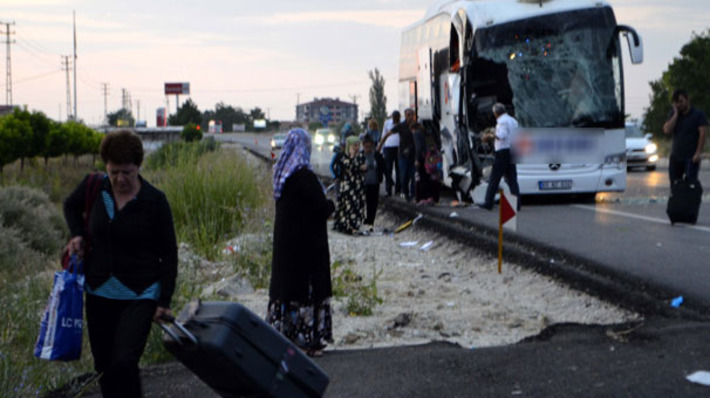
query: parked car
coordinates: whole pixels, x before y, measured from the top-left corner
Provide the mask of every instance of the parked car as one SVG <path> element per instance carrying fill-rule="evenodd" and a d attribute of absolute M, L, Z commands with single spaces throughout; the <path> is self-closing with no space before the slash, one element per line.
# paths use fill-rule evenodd
<path fill-rule="evenodd" d="M 287 135 L 286 133 L 275 133 L 271 140 L 271 146 L 272 150 L 277 149 L 281 149 L 286 141 Z"/>
<path fill-rule="evenodd" d="M 337 137 L 335 133 L 331 129 L 327 128 L 320 128 L 315 131 L 313 143 L 318 147 L 319 151 L 325 146 L 331 146 L 336 144 Z"/>
<path fill-rule="evenodd" d="M 651 141 L 652 134 L 648 133 L 644 134 L 638 125 L 634 124 L 626 124 L 625 128 L 627 168 L 643 167 L 647 170 L 655 170 L 658 159 L 657 150 L 657 145 Z"/>

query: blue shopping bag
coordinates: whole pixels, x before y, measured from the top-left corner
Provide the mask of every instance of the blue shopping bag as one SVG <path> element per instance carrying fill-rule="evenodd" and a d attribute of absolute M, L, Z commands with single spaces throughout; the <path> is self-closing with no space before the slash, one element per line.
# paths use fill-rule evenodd
<path fill-rule="evenodd" d="M 35 346 L 34 355 L 39 358 L 48 360 L 69 361 L 80 359 L 82 344 L 84 276 L 82 272 L 82 263 L 73 254 L 71 261 L 73 266 L 71 271 L 65 270 L 55 273 L 53 288 L 41 322 L 40 333 Z"/>

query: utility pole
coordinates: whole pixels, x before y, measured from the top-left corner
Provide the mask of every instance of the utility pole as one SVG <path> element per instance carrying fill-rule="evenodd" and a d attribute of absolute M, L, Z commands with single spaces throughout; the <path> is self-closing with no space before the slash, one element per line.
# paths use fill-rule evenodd
<path fill-rule="evenodd" d="M 10 25 L 14 25 L 16 22 L 1 22 L 0 20 L 0 24 L 4 24 L 6 27 L 6 78 L 6 105 L 12 105 L 13 100 L 12 97 L 12 79 L 11 56 L 11 45 L 15 41 L 10 39 L 10 36 L 16 32 L 10 30 Z"/>
<path fill-rule="evenodd" d="M 358 119 L 357 108 L 357 99 L 358 97 L 359 99 L 360 95 L 354 94 L 353 95 L 349 95 L 349 96 L 352 100 L 354 105 L 355 105 L 353 110 L 354 116 L 354 120 L 356 123 Z"/>
<path fill-rule="evenodd" d="M 107 126 L 108 125 L 107 112 L 107 98 L 109 94 L 109 83 L 102 83 L 102 90 L 104 98 L 104 122 Z"/>
<path fill-rule="evenodd" d="M 74 42 L 73 50 L 74 48 L 73 55 L 73 60 L 74 94 L 74 111 L 73 115 L 75 120 L 78 120 L 77 105 L 77 47 L 76 32 L 75 11 L 73 11 L 73 44 Z"/>
<path fill-rule="evenodd" d="M 137 110 L 136 122 L 139 121 L 140 121 L 140 100 L 137 100 L 137 105 L 136 112 Z"/>
<path fill-rule="evenodd" d="M 70 72 L 69 60 L 69 56 L 61 56 L 63 60 L 62 70 L 66 71 L 66 84 L 67 106 L 67 120 L 70 120 L 72 118 L 71 113 L 72 108 L 71 105 L 71 94 L 70 77 L 69 70 Z"/>

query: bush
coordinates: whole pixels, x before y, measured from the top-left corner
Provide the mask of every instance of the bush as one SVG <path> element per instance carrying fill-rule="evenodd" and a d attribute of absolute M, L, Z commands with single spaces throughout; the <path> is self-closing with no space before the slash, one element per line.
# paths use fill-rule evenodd
<path fill-rule="evenodd" d="M 351 264 L 337 261 L 332 263 L 333 295 L 336 298 L 346 298 L 345 309 L 346 313 L 351 316 L 371 316 L 376 305 L 383 304 L 383 300 L 378 296 L 377 287 L 377 280 L 382 273 L 382 270 L 379 271 L 373 270 L 373 276 L 369 283 L 364 283 L 363 278 L 354 271 Z"/>
<path fill-rule="evenodd" d="M 182 141 L 176 141 L 163 145 L 150 155 L 145 161 L 146 168 L 150 170 L 160 170 L 174 167 L 181 163 L 196 163 L 201 156 L 206 153 L 216 151 L 221 146 L 213 137 L 209 137 L 203 141 L 189 143 Z"/>
<path fill-rule="evenodd" d="M 190 124 L 185 125 L 183 129 L 181 134 L 181 138 L 186 142 L 199 141 L 202 139 L 202 133 L 198 125 L 193 123 L 188 123 Z"/>
<path fill-rule="evenodd" d="M 178 238 L 182 242 L 188 243 L 196 253 L 213 261 L 220 253 L 224 242 L 239 234 L 248 214 L 268 203 L 268 190 L 260 183 L 266 179 L 245 163 L 244 159 L 237 157 L 230 151 L 218 151 L 208 153 L 195 162 L 188 156 L 178 158 L 173 166 L 150 178 L 166 195 L 171 207 Z"/>
<path fill-rule="evenodd" d="M 3 228 L 16 231 L 20 240 L 27 244 L 29 248 L 43 254 L 53 254 L 58 252 L 64 243 L 67 234 L 63 218 L 56 207 L 51 203 L 48 197 L 44 192 L 31 188 L 14 186 L 0 189 L 0 221 Z"/>

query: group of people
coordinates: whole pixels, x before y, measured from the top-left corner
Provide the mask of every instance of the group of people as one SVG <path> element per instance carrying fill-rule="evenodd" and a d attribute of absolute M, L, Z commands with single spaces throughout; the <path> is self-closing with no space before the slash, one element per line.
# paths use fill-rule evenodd
<path fill-rule="evenodd" d="M 421 124 L 417 123 L 414 111 L 406 108 L 404 121 L 400 120 L 401 114 L 397 111 L 392 112 L 392 118 L 387 120 L 381 135 L 377 122 L 373 119 L 368 122 L 367 130 L 357 137 L 352 130 L 348 132 L 343 129 L 341 146 L 336 145 L 330 165 L 330 170 L 333 177 L 337 200 L 334 229 L 347 234 L 358 233 L 363 222 L 366 230 L 373 231 L 375 216 L 378 204 L 381 181 L 385 180 L 385 196 L 391 196 L 393 187 L 397 195 L 401 194 L 407 202 L 415 200 L 417 204 L 433 204 L 439 201 L 441 174 L 441 142 L 439 137 Z"/>
<path fill-rule="evenodd" d="M 394 188 L 394 195 L 402 195 L 407 202 L 414 200 L 417 204 L 433 204 L 439 201 L 440 184 L 442 176 L 441 163 L 441 141 L 439 135 L 417 122 L 415 112 L 411 109 L 405 109 L 403 122 L 400 112 L 395 110 L 385 124 L 377 150 L 383 154 L 385 169 L 385 196 L 391 196 Z"/>
<path fill-rule="evenodd" d="M 164 316 L 171 314 L 170 306 L 177 278 L 177 244 L 170 207 L 165 195 L 139 174 L 144 154 L 141 139 L 130 131 L 109 132 L 101 142 L 100 153 L 108 173 L 100 179 L 95 201 L 88 207 L 89 177 L 85 178 L 65 200 L 64 214 L 72 236 L 67 246 L 70 253 L 84 256 L 86 283 L 86 316 L 92 354 L 103 397 L 141 397 L 142 391 L 138 364 L 145 347 L 152 322 L 163 322 Z M 310 165 L 311 137 L 304 129 L 294 128 L 289 133 L 273 174 L 273 196 L 275 203 L 273 250 L 267 321 L 309 355 L 318 357 L 333 338 L 330 300 L 332 296 L 327 221 L 336 210 L 335 203 L 326 196 L 326 190 Z M 415 121 L 414 112 L 408 109 L 402 122 L 396 110 L 386 124 L 380 139 L 376 124 L 370 123 L 364 137 L 347 136 L 339 168 L 340 191 L 336 216 L 336 228 L 345 232 L 355 232 L 366 208 L 365 224 L 373 225 L 380 182 L 385 177 L 387 194 L 402 192 L 406 199 L 437 201 L 440 178 L 428 157 L 435 157 L 441 145 L 436 136 Z M 683 179 L 697 180 L 708 122 L 701 110 L 691 107 L 687 92 L 678 89 L 673 95 L 673 109 L 663 127 L 664 133 L 674 136 L 668 171 L 672 180 Z M 500 178 L 506 177 L 513 193 L 517 194 L 515 165 L 510 161 L 509 134 L 518 124 L 501 103 L 492 107 L 498 121 L 495 136 L 495 161 L 484 207 L 490 207 Z M 392 180 L 393 168 L 399 179 Z"/>

